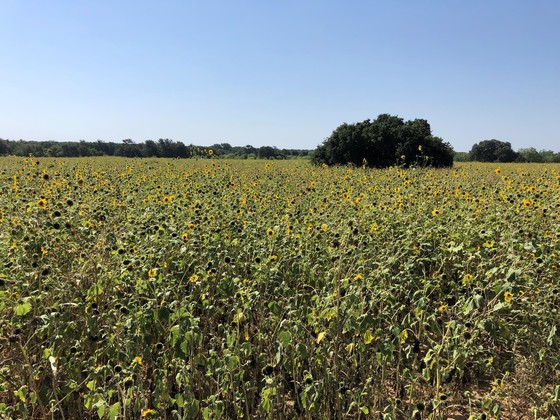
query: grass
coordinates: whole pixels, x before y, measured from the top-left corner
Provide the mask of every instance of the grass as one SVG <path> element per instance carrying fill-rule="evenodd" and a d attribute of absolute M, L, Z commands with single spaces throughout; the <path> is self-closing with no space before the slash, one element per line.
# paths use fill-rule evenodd
<path fill-rule="evenodd" d="M 314 167 L 303 161 L 166 160 L 105 158 L 65 159 L 2 158 L 0 185 L 0 244 L 3 251 L 0 272 L 0 414 L 8 418 L 345 418 L 445 418 L 452 415 L 476 418 L 559 418 L 560 381 L 559 320 L 560 164 L 461 164 L 446 170 L 388 168 L 384 170 Z"/>

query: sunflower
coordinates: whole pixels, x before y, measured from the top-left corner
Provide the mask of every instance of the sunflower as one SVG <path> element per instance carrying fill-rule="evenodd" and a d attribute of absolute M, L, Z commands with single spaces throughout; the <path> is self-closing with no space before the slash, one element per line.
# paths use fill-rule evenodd
<path fill-rule="evenodd" d="M 151 279 L 152 278 L 157 276 L 157 269 L 153 268 L 148 271 L 148 275 Z"/>
<path fill-rule="evenodd" d="M 40 198 L 37 202 L 37 206 L 41 208 L 45 208 L 47 204 L 47 200 L 44 198 Z"/>
<path fill-rule="evenodd" d="M 512 293 L 508 291 L 504 292 L 504 301 L 509 303 L 510 302 L 512 301 L 512 297 L 513 297 Z"/>
<path fill-rule="evenodd" d="M 150 409 L 145 409 L 141 411 L 141 417 L 143 418 L 149 416 L 149 415 L 154 413 L 154 410 Z"/>
<path fill-rule="evenodd" d="M 274 234 L 274 230 L 272 228 L 268 228 L 266 231 L 267 236 L 272 237 Z"/>
<path fill-rule="evenodd" d="M 437 209 L 433 209 L 431 213 L 433 216 L 437 216 L 436 217 L 441 215 L 441 211 L 440 210 L 436 208 Z"/>
<path fill-rule="evenodd" d="M 357 273 L 354 277 L 354 281 L 358 281 L 362 279 L 363 279 L 363 275 L 361 273 Z"/>
<path fill-rule="evenodd" d="M 195 283 L 199 280 L 199 276 L 196 274 L 194 274 L 189 277 L 189 282 L 194 283 Z"/>

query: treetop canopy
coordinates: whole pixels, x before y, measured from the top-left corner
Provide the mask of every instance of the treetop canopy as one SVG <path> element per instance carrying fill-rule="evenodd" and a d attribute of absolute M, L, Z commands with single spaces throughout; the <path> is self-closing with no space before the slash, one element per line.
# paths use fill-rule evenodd
<path fill-rule="evenodd" d="M 406 121 L 402 118 L 386 114 L 382 114 L 372 121 L 368 119 L 364 121 L 352 124 L 344 123 L 335 129 L 331 135 L 316 149 L 313 155 L 313 161 L 318 164 L 337 165 L 353 164 L 357 166 L 386 167 L 394 165 L 407 166 L 415 165 L 424 166 L 444 167 L 453 165 L 453 149 L 450 144 L 438 137 L 432 136 L 430 124 L 424 119 L 418 119 Z"/>

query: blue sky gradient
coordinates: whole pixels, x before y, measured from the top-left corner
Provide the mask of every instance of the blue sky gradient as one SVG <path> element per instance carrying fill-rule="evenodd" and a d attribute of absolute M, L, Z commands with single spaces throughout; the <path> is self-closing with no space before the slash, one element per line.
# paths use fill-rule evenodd
<path fill-rule="evenodd" d="M 372 119 L 385 112 L 407 119 L 422 118 L 429 120 L 434 135 L 440 136 L 458 151 L 468 151 L 475 142 L 493 138 L 511 142 L 514 149 L 530 147 L 560 151 L 560 136 L 557 128 L 560 112 L 560 1 L 516 1 L 331 1 L 327 0 L 149 1 L 88 1 L 0 0 L 0 138 L 35 140 L 98 140 L 112 141 L 168 138 L 188 144 L 207 145 L 225 142 L 235 145 L 269 146 L 314 149 L 341 123 Z"/>

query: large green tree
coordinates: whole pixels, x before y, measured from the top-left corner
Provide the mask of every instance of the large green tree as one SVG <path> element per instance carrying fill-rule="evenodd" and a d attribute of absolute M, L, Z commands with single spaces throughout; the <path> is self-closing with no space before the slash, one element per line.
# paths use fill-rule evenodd
<path fill-rule="evenodd" d="M 418 119 L 406 121 L 399 117 L 381 113 L 374 121 L 368 120 L 352 124 L 345 123 L 336 128 L 331 135 L 315 150 L 312 159 L 316 164 L 339 165 L 351 164 L 359 166 L 364 165 L 372 167 L 385 167 L 397 164 L 405 166 L 416 165 L 441 167 L 453 165 L 453 148 L 439 137 L 432 136 L 430 124 L 425 119 Z"/>
<path fill-rule="evenodd" d="M 501 141 L 494 139 L 482 141 L 473 145 L 469 153 L 470 161 L 491 162 L 512 162 L 517 159 L 518 155 L 512 148 L 510 143 Z"/>

